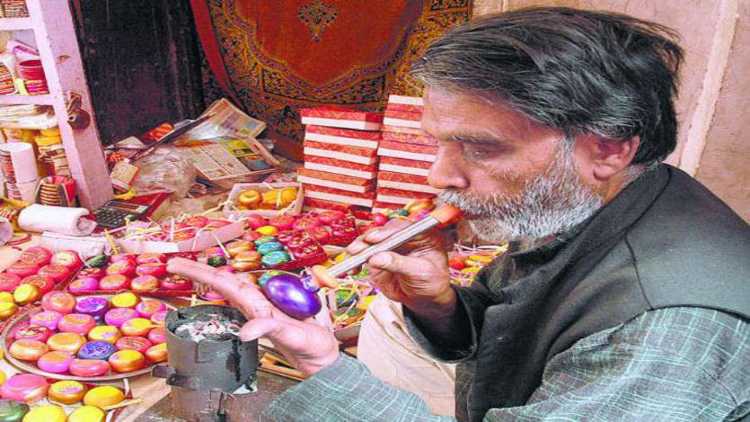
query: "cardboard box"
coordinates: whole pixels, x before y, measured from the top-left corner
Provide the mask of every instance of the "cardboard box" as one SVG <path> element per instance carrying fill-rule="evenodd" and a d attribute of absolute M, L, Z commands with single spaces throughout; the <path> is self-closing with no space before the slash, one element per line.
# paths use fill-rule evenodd
<path fill-rule="evenodd" d="M 300 214 L 302 210 L 304 194 L 302 184 L 293 182 L 277 183 L 243 183 L 235 184 L 229 194 L 228 199 L 223 208 L 223 214 L 228 217 L 233 218 L 243 218 L 252 215 L 259 215 L 267 218 L 282 215 L 296 215 Z M 245 210 L 237 209 L 234 204 L 241 192 L 251 189 L 256 190 L 261 193 L 274 189 L 286 188 L 287 187 L 293 187 L 297 188 L 297 196 L 292 204 L 281 210 L 258 209 L 250 210 Z"/>
<path fill-rule="evenodd" d="M 122 248 L 125 253 L 132 253 L 136 254 L 147 253 L 164 253 L 187 252 L 196 252 L 204 250 L 219 243 L 225 243 L 241 236 L 245 230 L 245 221 L 238 221 L 211 231 L 198 231 L 195 237 L 185 240 L 176 242 L 160 241 L 132 240 L 119 239 L 115 242 Z"/>

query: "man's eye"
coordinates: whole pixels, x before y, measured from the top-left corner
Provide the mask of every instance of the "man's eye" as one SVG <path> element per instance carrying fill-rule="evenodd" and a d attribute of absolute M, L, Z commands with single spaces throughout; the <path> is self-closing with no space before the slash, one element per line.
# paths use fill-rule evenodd
<path fill-rule="evenodd" d="M 497 156 L 501 152 L 501 148 L 496 147 L 498 146 L 477 144 L 478 145 L 465 144 L 463 147 L 463 152 L 464 156 L 468 159 L 475 160 L 479 160 L 491 158 Z"/>

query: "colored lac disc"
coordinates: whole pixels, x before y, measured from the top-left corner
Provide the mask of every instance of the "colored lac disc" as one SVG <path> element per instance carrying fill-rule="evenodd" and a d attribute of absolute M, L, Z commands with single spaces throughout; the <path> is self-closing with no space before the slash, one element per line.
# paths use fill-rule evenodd
<path fill-rule="evenodd" d="M 31 374 L 17 374 L 8 379 L 0 388 L 0 394 L 4 399 L 16 400 L 27 403 L 32 403 L 41 399 L 46 396 L 49 385 L 45 378 L 39 375 Z"/>
<path fill-rule="evenodd" d="M 109 325 L 101 325 L 93 328 L 89 331 L 88 336 L 89 340 L 94 341 L 103 341 L 108 342 L 114 344 L 122 335 L 117 327 Z"/>
<path fill-rule="evenodd" d="M 33 302 L 37 300 L 41 297 L 41 293 L 39 289 L 36 285 L 30 284 L 20 284 L 13 292 L 14 301 L 19 305 L 25 305 Z"/>
<path fill-rule="evenodd" d="M 143 275 L 135 278 L 131 280 L 131 289 L 135 292 L 142 293 L 147 292 L 151 292 L 156 291 L 159 287 L 159 279 L 151 275 Z"/>
<path fill-rule="evenodd" d="M 61 351 L 51 351 L 41 356 L 37 362 L 37 366 L 44 371 L 58 374 L 67 373 L 70 365 L 73 359 L 73 355 L 67 352 Z"/>
<path fill-rule="evenodd" d="M 18 305 L 12 302 L 0 302 L 0 320 L 4 320 L 9 318 L 13 316 L 18 310 Z"/>
<path fill-rule="evenodd" d="M 145 357 L 140 351 L 125 349 L 127 350 L 120 350 L 112 355 L 108 360 L 113 370 L 121 373 L 134 371 L 143 368 L 145 364 Z"/>
<path fill-rule="evenodd" d="M 133 350 L 137 351 L 141 353 L 145 353 L 153 344 L 151 341 L 143 337 L 131 336 L 126 336 L 119 339 L 115 345 L 118 350 Z"/>
<path fill-rule="evenodd" d="M 164 311 L 159 311 L 154 313 L 151 317 L 150 319 L 154 324 L 164 326 L 167 315 L 170 312 L 167 310 L 162 310 Z"/>
<path fill-rule="evenodd" d="M 143 336 L 147 335 L 150 330 L 154 327 L 150 320 L 143 318 L 135 318 L 124 322 L 120 328 L 123 334 L 127 336 Z"/>
<path fill-rule="evenodd" d="M 78 408 L 71 413 L 68 417 L 67 422 L 104 422 L 106 416 L 105 412 L 97 407 L 93 406 L 86 405 Z"/>
<path fill-rule="evenodd" d="M 67 417 L 63 408 L 57 405 L 41 405 L 30 408 L 32 409 L 23 417 L 23 422 L 66 422 Z"/>
<path fill-rule="evenodd" d="M 109 325 L 114 326 L 118 328 L 122 326 L 123 323 L 131 319 L 138 317 L 138 313 L 134 309 L 130 308 L 115 308 L 109 310 L 105 315 L 105 322 Z"/>
<path fill-rule="evenodd" d="M 14 400 L 2 399 L 0 402 L 0 422 L 20 422 L 24 416 L 30 409 L 28 405 Z"/>
<path fill-rule="evenodd" d="M 118 294 L 114 295 L 111 299 L 112 306 L 118 308 L 131 308 L 137 305 L 140 300 L 138 296 L 131 292 L 125 292 Z"/>
<path fill-rule="evenodd" d="M 105 386 L 94 387 L 85 394 L 83 401 L 85 405 L 94 406 L 100 408 L 115 405 L 123 401 L 125 398 L 123 391 L 113 386 L 109 386 L 105 385 Z"/>
<path fill-rule="evenodd" d="M 77 381 L 68 380 L 64 380 L 53 383 L 48 390 L 48 397 L 52 400 L 66 405 L 70 405 L 81 401 L 83 398 L 87 390 L 83 384 Z"/>
<path fill-rule="evenodd" d="M 37 340 L 27 339 L 21 339 L 19 340 L 15 340 L 11 345 L 9 349 L 9 354 L 15 358 L 24 361 L 35 362 L 43 355 L 49 351 L 49 347 L 48 345 Z"/>
<path fill-rule="evenodd" d="M 18 275 L 6 273 L 0 273 L 0 291 L 7 292 L 13 292 L 20 283 L 21 279 Z"/>
<path fill-rule="evenodd" d="M 38 326 L 24 325 L 26 326 L 19 326 L 17 330 L 13 330 L 11 337 L 14 339 L 27 339 L 36 340 L 44 343 L 53 335 L 53 331 L 46 327 Z"/>
<path fill-rule="evenodd" d="M 84 335 L 86 335 L 96 324 L 95 318 L 90 315 L 78 313 L 64 315 L 58 324 L 58 330 L 65 332 L 69 332 Z"/>
<path fill-rule="evenodd" d="M 157 344 L 164 343 L 167 341 L 166 335 L 166 331 L 164 327 L 157 327 L 150 330 L 148 334 L 148 338 L 153 344 Z"/>
<path fill-rule="evenodd" d="M 30 321 L 31 325 L 43 326 L 48 328 L 53 331 L 57 329 L 58 324 L 63 315 L 61 313 L 54 311 L 43 311 L 35 314 L 31 316 Z"/>
<path fill-rule="evenodd" d="M 75 313 L 90 315 L 97 321 L 101 321 L 109 308 L 109 303 L 105 297 L 91 296 L 89 297 L 78 298 L 75 308 Z"/>
<path fill-rule="evenodd" d="M 80 348 L 78 352 L 78 356 L 80 359 L 101 360 L 107 360 L 111 355 L 117 351 L 117 348 L 112 343 L 104 341 L 89 341 Z"/>
<path fill-rule="evenodd" d="M 108 362 L 104 360 L 82 359 L 74 359 L 70 365 L 69 372 L 73 375 L 83 377 L 93 377 L 102 376 L 108 374 L 110 370 L 110 366 Z"/>
<path fill-rule="evenodd" d="M 277 251 L 283 250 L 283 247 L 281 243 L 274 241 L 270 242 L 267 242 L 262 244 L 257 247 L 257 252 L 258 252 L 262 255 L 266 255 L 272 252 Z"/>
<path fill-rule="evenodd" d="M 151 362 L 158 363 L 166 361 L 168 358 L 167 345 L 166 343 L 162 343 L 153 346 L 148 349 L 145 353 L 146 356 Z"/>
<path fill-rule="evenodd" d="M 67 314 L 73 312 L 76 304 L 75 297 L 69 293 L 61 291 L 52 291 L 45 294 L 42 299 L 42 306 L 45 310 L 58 312 L 62 314 Z"/>
<path fill-rule="evenodd" d="M 166 309 L 166 305 L 162 302 L 154 300 L 143 300 L 135 308 L 139 315 L 144 318 L 149 318 L 155 313 Z"/>
<path fill-rule="evenodd" d="M 85 277 L 81 277 L 75 280 L 68 285 L 68 290 L 73 293 L 82 294 L 89 293 L 95 291 L 99 288 L 99 280 L 94 277 L 89 276 Z"/>
<path fill-rule="evenodd" d="M 275 251 L 264 255 L 262 259 L 262 263 L 267 266 L 274 266 L 282 264 L 290 261 L 291 257 L 286 252 L 282 251 Z"/>
<path fill-rule="evenodd" d="M 130 278 L 124 275 L 118 274 L 108 275 L 99 280 L 99 288 L 102 290 L 111 291 L 115 291 L 124 290 L 128 288 L 130 284 Z"/>
<path fill-rule="evenodd" d="M 47 341 L 47 345 L 53 350 L 58 350 L 67 352 L 75 355 L 81 347 L 86 343 L 85 338 L 80 334 L 69 332 L 63 332 L 52 335 Z"/>

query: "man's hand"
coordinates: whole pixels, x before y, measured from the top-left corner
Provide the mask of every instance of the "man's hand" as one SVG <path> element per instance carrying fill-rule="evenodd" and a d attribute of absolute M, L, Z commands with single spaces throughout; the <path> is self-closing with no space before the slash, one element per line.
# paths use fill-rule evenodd
<path fill-rule="evenodd" d="M 369 259 L 370 280 L 377 285 L 386 297 L 403 304 L 421 317 L 430 319 L 443 316 L 454 309 L 456 300 L 455 292 L 451 288 L 446 254 L 443 247 L 443 240 L 436 231 L 427 235 L 419 236 L 398 249 L 399 253 L 387 252 L 377 254 Z M 355 254 L 372 244 L 378 243 L 408 225 L 409 221 L 399 220 L 392 220 L 383 227 L 370 231 L 353 242 L 347 249 L 347 253 Z"/>
<path fill-rule="evenodd" d="M 232 305 L 236 307 L 247 317 L 248 321 L 241 329 L 240 338 L 244 341 L 250 341 L 263 336 L 269 338 L 291 363 L 306 374 L 311 375 L 326 366 L 333 363 L 338 357 L 338 343 L 332 332 L 316 323 L 312 318 L 302 321 L 291 318 L 272 305 L 265 297 L 259 289 L 247 280 L 247 275 L 234 274 L 183 258 L 173 258 L 168 263 L 168 271 L 207 285 L 222 294 Z"/>

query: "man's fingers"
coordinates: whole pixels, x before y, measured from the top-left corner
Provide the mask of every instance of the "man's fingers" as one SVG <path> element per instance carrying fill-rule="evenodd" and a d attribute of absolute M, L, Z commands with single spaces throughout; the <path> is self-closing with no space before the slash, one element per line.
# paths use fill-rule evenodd
<path fill-rule="evenodd" d="M 270 317 L 273 307 L 259 290 L 249 282 L 241 283 L 239 278 L 234 274 L 214 268 L 210 266 L 182 258 L 173 258 L 168 263 L 167 268 L 169 272 L 181 275 L 209 286 L 218 292 L 252 318 L 259 317 Z"/>
<path fill-rule="evenodd" d="M 403 256 L 393 252 L 383 252 L 377 254 L 370 258 L 369 263 L 371 266 L 384 271 L 401 274 L 407 278 L 417 280 L 429 277 L 428 272 L 429 268 L 424 261 L 420 259 Z"/>
<path fill-rule="evenodd" d="M 265 336 L 272 340 L 282 328 L 282 322 L 271 318 L 252 319 L 241 328 L 239 337 L 243 341 L 248 342 Z"/>
<path fill-rule="evenodd" d="M 392 235 L 396 232 L 401 230 L 411 224 L 411 222 L 404 220 L 397 219 L 395 220 L 390 220 L 387 224 L 382 227 L 367 232 L 364 238 L 364 242 L 371 244 L 378 243 L 384 240 Z"/>

